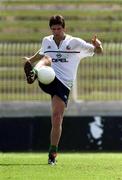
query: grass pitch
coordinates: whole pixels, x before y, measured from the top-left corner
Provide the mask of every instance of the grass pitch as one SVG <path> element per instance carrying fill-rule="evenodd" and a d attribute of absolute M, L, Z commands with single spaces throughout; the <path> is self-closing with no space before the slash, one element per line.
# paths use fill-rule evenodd
<path fill-rule="evenodd" d="M 47 164 L 47 154 L 45 153 L 1 153 L 0 156 L 0 180 L 49 180 L 68 180 L 66 179 L 73 180 L 122 180 L 122 154 L 120 153 L 59 153 L 58 158 L 58 164 L 54 166 L 51 166 Z"/>

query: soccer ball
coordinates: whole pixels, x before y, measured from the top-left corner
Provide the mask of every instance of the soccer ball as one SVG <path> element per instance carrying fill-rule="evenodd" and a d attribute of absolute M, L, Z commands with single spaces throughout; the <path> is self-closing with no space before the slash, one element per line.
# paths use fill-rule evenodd
<path fill-rule="evenodd" d="M 53 69 L 51 68 L 53 67 L 47 66 L 44 66 L 40 67 L 37 71 L 37 75 L 38 79 L 41 83 L 46 84 L 46 85 L 51 83 L 55 78 L 55 73 Z"/>

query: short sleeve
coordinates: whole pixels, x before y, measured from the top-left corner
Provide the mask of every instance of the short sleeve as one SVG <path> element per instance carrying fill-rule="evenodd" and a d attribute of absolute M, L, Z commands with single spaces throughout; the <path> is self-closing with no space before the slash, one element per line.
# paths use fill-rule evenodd
<path fill-rule="evenodd" d="M 80 52 L 83 57 L 92 56 L 94 55 L 94 46 L 91 44 L 79 38 L 78 39 L 80 48 Z"/>

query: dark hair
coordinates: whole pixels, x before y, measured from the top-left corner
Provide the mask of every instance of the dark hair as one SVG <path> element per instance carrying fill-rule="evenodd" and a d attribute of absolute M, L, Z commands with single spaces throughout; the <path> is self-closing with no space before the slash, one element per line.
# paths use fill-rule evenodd
<path fill-rule="evenodd" d="M 51 27 L 53 25 L 61 25 L 64 29 L 65 25 L 65 21 L 63 16 L 59 15 L 55 15 L 51 17 L 49 21 L 49 26 Z"/>

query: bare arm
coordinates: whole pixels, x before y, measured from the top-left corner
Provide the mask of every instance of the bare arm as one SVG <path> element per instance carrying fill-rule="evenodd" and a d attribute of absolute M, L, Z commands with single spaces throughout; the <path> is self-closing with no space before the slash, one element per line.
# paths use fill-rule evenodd
<path fill-rule="evenodd" d="M 37 61 L 41 61 L 40 65 L 44 65 L 51 66 L 51 58 L 49 56 L 45 55 L 40 55 L 38 50 L 33 56 L 29 57 L 24 57 L 25 63 L 28 61 L 32 64 L 36 62 Z"/>
<path fill-rule="evenodd" d="M 40 55 L 38 50 L 33 56 L 29 57 L 25 57 L 23 58 L 27 61 L 30 61 L 31 65 L 32 64 L 37 61 L 41 60 L 44 56 L 45 55 Z"/>

